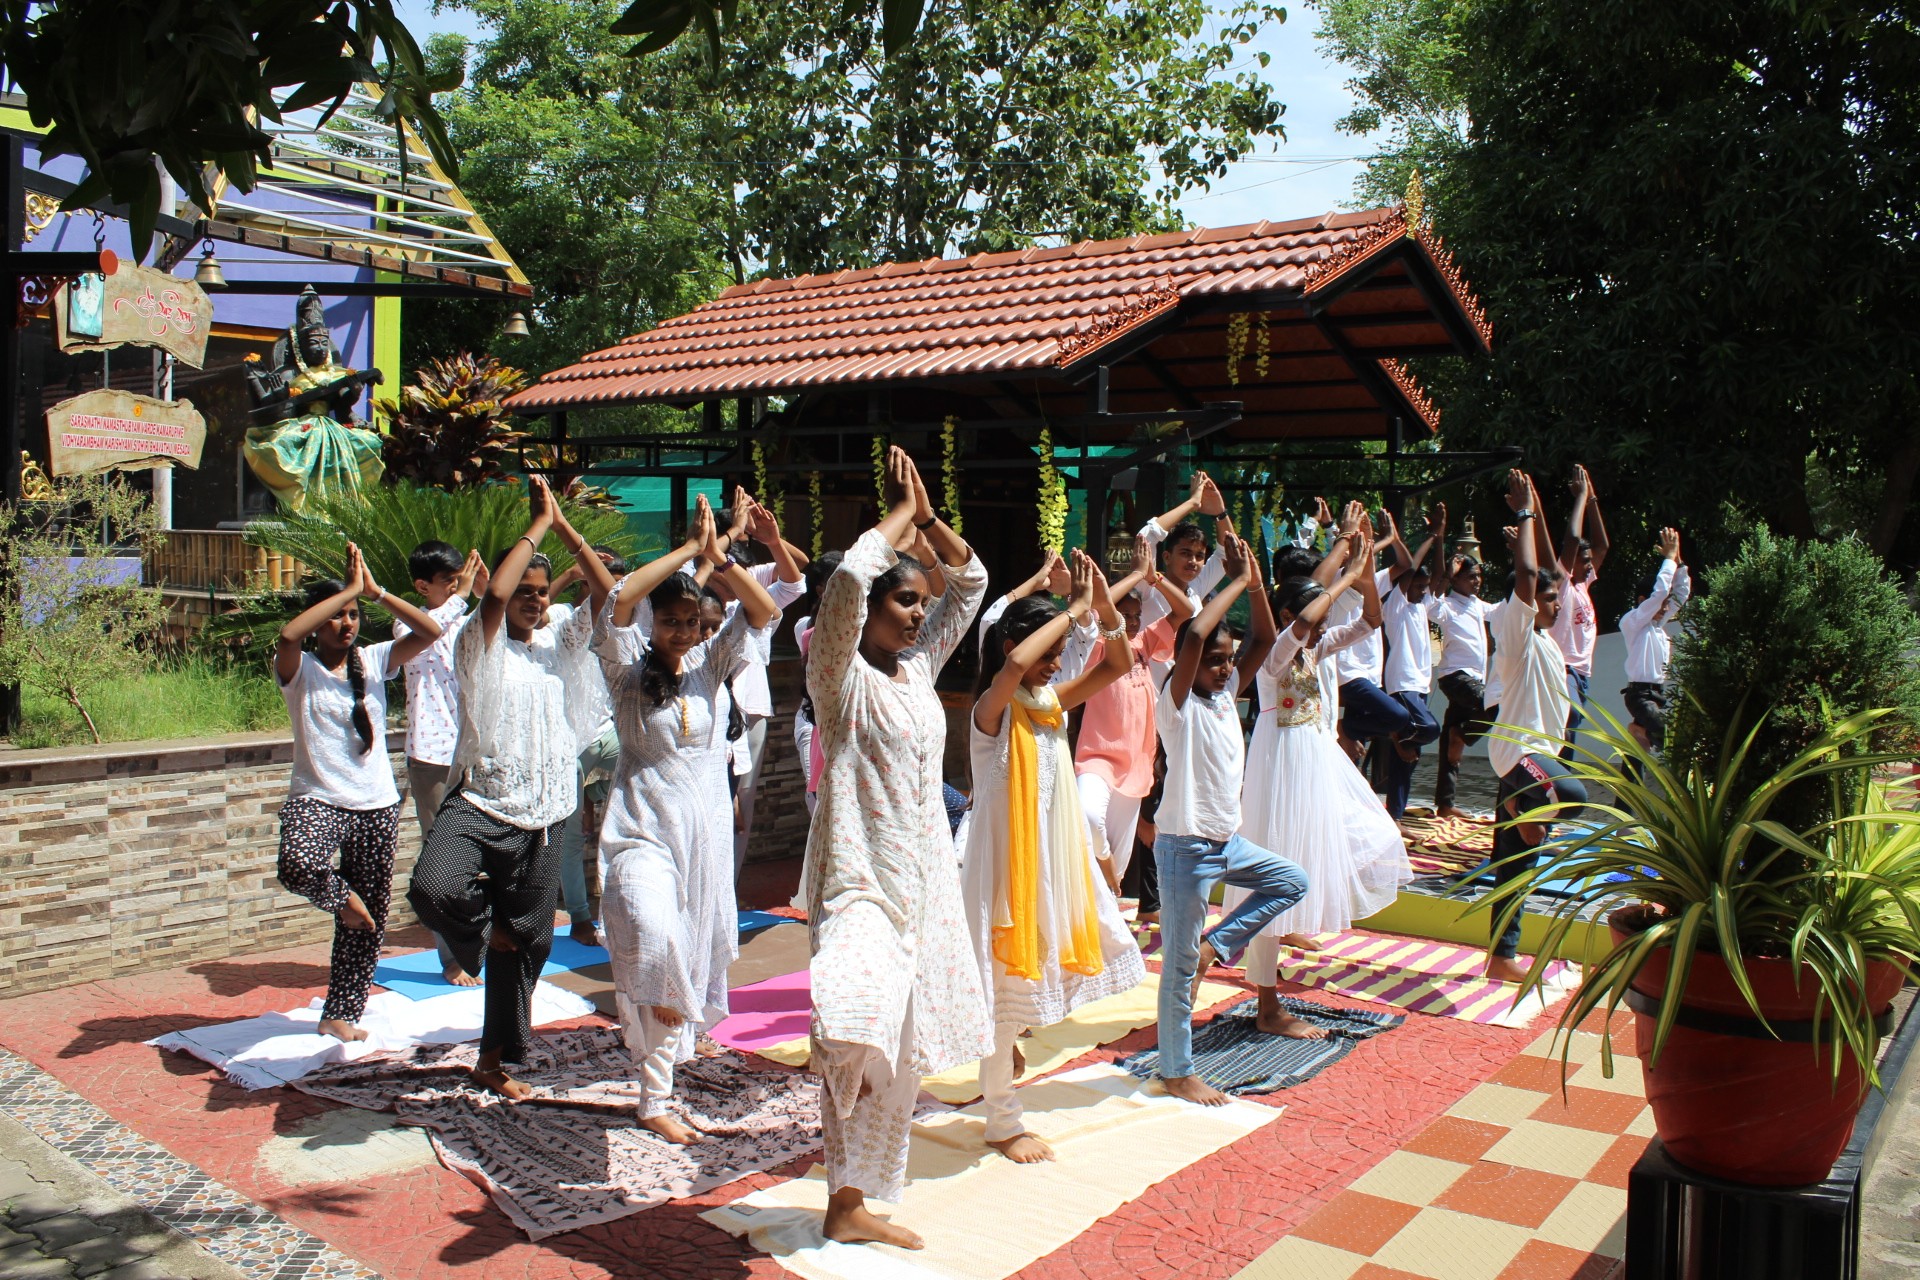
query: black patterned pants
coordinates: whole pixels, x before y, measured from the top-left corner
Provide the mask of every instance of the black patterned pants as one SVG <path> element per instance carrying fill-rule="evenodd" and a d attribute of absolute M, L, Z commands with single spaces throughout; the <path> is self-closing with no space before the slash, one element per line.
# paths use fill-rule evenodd
<path fill-rule="evenodd" d="M 277 872 L 282 885 L 335 917 L 348 905 L 349 891 L 357 893 L 378 927 L 372 932 L 350 929 L 336 919 L 329 983 L 321 1018 L 355 1022 L 364 1014 L 374 970 L 382 947 L 391 894 L 400 805 L 365 811 L 341 809 L 309 797 L 289 799 L 280 809 L 281 833 Z"/>
<path fill-rule="evenodd" d="M 532 993 L 551 950 L 554 908 L 559 886 L 559 841 L 563 824 L 527 831 L 485 814 L 457 791 L 450 791 L 435 820 L 413 872 L 408 900 L 420 917 L 445 943 L 467 973 L 482 972 L 485 986 L 485 1022 L 479 1050 L 499 1052 L 505 1061 L 522 1061 L 530 1043 Z M 491 932 L 504 927 L 518 946 L 513 951 L 489 950 Z"/>

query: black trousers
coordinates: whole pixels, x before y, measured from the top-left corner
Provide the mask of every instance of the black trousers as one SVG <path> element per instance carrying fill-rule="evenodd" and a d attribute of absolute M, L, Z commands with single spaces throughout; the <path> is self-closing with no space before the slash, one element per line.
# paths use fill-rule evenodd
<path fill-rule="evenodd" d="M 483 972 L 485 988 L 485 1019 L 480 1051 L 498 1051 L 505 1061 L 522 1061 L 530 1045 L 532 995 L 552 946 L 554 908 L 560 880 L 559 843 L 563 823 L 544 829 L 524 830 L 485 814 L 455 789 L 444 801 L 414 869 L 408 900 L 423 921 L 444 941 L 467 973 Z M 492 931 L 503 927 L 518 945 L 515 951 L 488 950 Z"/>
<path fill-rule="evenodd" d="M 1484 706 L 1484 683 L 1465 671 L 1449 673 L 1438 678 L 1438 687 L 1447 695 L 1447 707 L 1442 729 L 1435 793 L 1435 809 L 1453 807 L 1456 798 L 1459 764 L 1449 759 L 1450 742 L 1456 733 L 1469 745 L 1481 738 L 1492 724 L 1489 712 Z"/>

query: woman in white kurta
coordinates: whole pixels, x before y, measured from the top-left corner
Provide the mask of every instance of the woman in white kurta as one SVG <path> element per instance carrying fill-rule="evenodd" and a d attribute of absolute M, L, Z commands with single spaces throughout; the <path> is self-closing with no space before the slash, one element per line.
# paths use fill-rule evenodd
<path fill-rule="evenodd" d="M 1342 577 L 1325 590 L 1309 580 L 1292 579 L 1275 590 L 1274 609 L 1281 628 L 1277 642 L 1256 676 L 1261 708 L 1249 749 L 1243 790 L 1242 835 L 1301 865 L 1311 886 L 1304 898 L 1275 918 L 1247 947 L 1245 969 L 1274 1025 L 1263 1030 L 1315 1039 L 1318 1029 L 1282 1014 L 1277 1003 L 1278 945 L 1313 947 L 1313 935 L 1338 931 L 1390 904 L 1412 874 L 1399 830 L 1325 724 L 1322 705 L 1328 659 L 1377 629 L 1379 614 L 1370 546 L 1365 540 Z M 1359 587 L 1362 611 L 1350 622 L 1327 629 L 1324 620 L 1342 591 Z M 1229 909 L 1243 893 L 1229 889 Z"/>
<path fill-rule="evenodd" d="M 1021 1066 L 1017 1039 L 1030 1027 L 1055 1024 L 1083 1004 L 1130 989 L 1145 976 L 1140 952 L 1100 872 L 1078 792 L 1067 735 L 1067 713 L 1127 673 L 1135 654 L 1097 566 L 1081 550 L 1072 553 L 1070 606 L 1064 612 L 1042 595 L 1015 600 L 986 633 L 969 736 L 974 790 L 962 875 L 969 919 L 993 1015 L 995 1049 L 981 1064 L 987 1143 L 1018 1163 L 1052 1160 L 1051 1146 L 1026 1131 L 1015 1085 Z M 1100 662 L 1055 685 L 1071 627 L 1095 613 L 1100 618 Z"/>
<path fill-rule="evenodd" d="M 780 615 L 763 588 L 746 573 L 730 571 L 742 605 L 711 639 L 701 640 L 700 589 L 680 570 L 692 559 L 717 552 L 711 514 L 702 498 L 688 543 L 628 575 L 600 614 L 594 640 L 610 692 L 621 749 L 600 838 L 605 870 L 603 908 L 619 1015 L 627 1045 L 641 1068 L 640 1123 L 676 1143 L 696 1142 L 699 1134 L 669 1112 L 674 1064 L 692 1058 L 696 1031 L 727 1015 L 727 969 L 738 953 L 725 684 L 757 656 L 764 661 Z"/>
<path fill-rule="evenodd" d="M 824 1233 L 840 1242 L 875 1241 L 918 1249 L 918 1236 L 869 1213 L 865 1195 L 896 1201 L 904 1185 L 908 1138 L 919 1077 L 986 1056 L 994 1042 L 961 901 L 958 866 L 943 801 L 944 716 L 934 679 L 966 634 L 985 594 L 986 570 L 958 535 L 937 519 L 913 463 L 896 446 L 887 459 L 890 514 L 855 544 L 823 591 L 810 646 L 807 681 L 826 764 L 809 841 L 806 898 L 812 943 L 813 1065 L 824 1082 L 823 1125 L 830 1193 Z M 946 594 L 930 599 L 925 572 L 892 549 L 911 524 L 922 526 L 946 569 Z"/>

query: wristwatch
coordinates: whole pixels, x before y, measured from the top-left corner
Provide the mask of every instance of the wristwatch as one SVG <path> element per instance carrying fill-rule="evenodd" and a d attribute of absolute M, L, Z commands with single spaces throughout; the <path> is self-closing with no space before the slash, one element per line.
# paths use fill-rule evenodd
<path fill-rule="evenodd" d="M 1521 508 L 1514 513 L 1515 521 L 1522 521 L 1531 520 L 1536 518 L 1535 512 L 1528 508 Z"/>

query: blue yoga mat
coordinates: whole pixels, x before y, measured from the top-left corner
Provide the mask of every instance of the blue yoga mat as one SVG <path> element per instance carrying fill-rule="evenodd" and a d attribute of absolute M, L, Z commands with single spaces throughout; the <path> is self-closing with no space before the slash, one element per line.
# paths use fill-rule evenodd
<path fill-rule="evenodd" d="M 383 959 L 376 968 L 373 982 L 412 999 L 426 999 L 447 994 L 458 989 L 444 979 L 437 952 L 428 950 Z M 610 956 L 606 948 L 585 946 L 564 933 L 556 933 L 548 960 L 542 971 L 543 977 L 609 962 Z M 739 915 L 740 936 L 743 940 L 775 925 L 793 922 L 789 918 L 759 911 L 741 911 Z"/>

